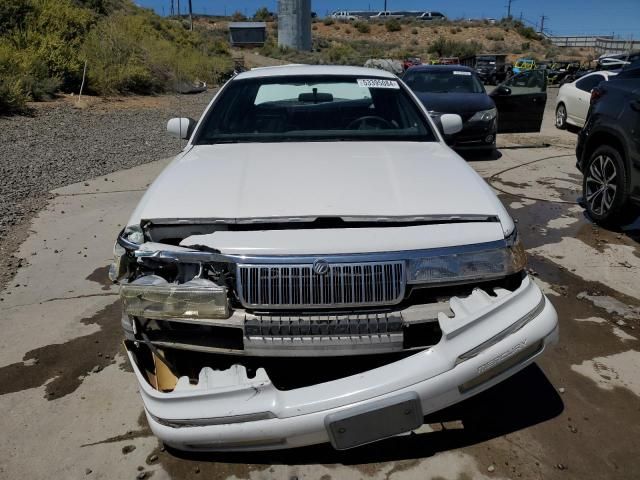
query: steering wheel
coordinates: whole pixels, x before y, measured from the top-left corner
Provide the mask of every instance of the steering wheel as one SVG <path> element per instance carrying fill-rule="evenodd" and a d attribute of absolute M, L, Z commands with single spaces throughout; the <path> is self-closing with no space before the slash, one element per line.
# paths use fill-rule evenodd
<path fill-rule="evenodd" d="M 378 126 L 380 128 L 385 129 L 389 129 L 394 128 L 392 124 L 388 121 L 380 116 L 371 115 L 369 116 L 363 116 L 353 120 L 347 125 L 346 129 L 360 129 L 367 126 L 374 127 Z"/>

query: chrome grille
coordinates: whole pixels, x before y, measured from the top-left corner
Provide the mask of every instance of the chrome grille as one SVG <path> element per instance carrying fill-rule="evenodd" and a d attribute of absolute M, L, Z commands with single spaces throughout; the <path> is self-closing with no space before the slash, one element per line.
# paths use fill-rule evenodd
<path fill-rule="evenodd" d="M 405 282 L 405 266 L 403 261 L 389 262 L 352 263 L 330 264 L 327 273 L 323 275 L 316 274 L 311 264 L 262 265 L 244 264 L 238 265 L 237 281 L 239 297 L 245 307 L 258 308 L 292 308 L 297 309 L 305 307 L 345 307 L 387 305 L 399 303 L 404 296 Z"/>

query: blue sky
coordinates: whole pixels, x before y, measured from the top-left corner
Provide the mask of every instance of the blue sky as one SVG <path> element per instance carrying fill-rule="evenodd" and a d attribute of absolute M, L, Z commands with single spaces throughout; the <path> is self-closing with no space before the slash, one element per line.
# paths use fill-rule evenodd
<path fill-rule="evenodd" d="M 640 39 L 640 0 L 610 0 L 606 2 L 591 0 L 512 0 L 512 15 L 518 18 L 522 12 L 523 18 L 532 24 L 539 23 L 541 15 L 546 15 L 545 26 L 553 34 L 614 34 L 626 38 Z M 464 17 L 487 17 L 500 18 L 506 15 L 506 0 L 387 0 L 388 9 L 433 10 L 440 11 L 451 18 Z M 276 10 L 277 0 L 192 0 L 194 11 L 200 13 L 216 14 L 231 13 L 238 10 L 250 15 L 261 6 L 267 6 L 272 12 Z M 312 9 L 322 16 L 331 11 L 341 9 L 362 10 L 383 8 L 384 0 L 312 0 Z M 135 0 L 138 5 L 154 8 L 159 14 L 169 14 L 170 0 Z M 186 11 L 188 0 L 180 0 L 181 8 Z"/>

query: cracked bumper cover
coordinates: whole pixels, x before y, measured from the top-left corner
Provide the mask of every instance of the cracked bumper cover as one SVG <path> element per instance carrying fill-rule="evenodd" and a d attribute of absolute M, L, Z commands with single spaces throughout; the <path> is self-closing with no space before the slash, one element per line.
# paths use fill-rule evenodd
<path fill-rule="evenodd" d="M 150 387 L 129 352 L 130 360 L 139 383 L 148 421 L 153 432 L 168 445 L 184 450 L 259 450 L 297 447 L 330 441 L 325 422 L 326 416 L 351 409 L 361 410 L 369 405 L 403 394 L 417 395 L 424 415 L 444 408 L 493 386 L 531 363 L 548 345 L 557 341 L 558 327 L 556 311 L 534 282 L 526 277 L 516 291 L 500 295 L 489 304 L 466 299 L 452 299 L 453 319 L 442 315 L 439 320 L 443 333 L 441 341 L 433 347 L 392 363 L 350 377 L 287 391 L 277 390 L 261 368 L 253 379 L 248 378 L 243 367 L 238 366 L 223 372 L 202 372 L 197 386 L 178 388 L 167 394 Z"/>

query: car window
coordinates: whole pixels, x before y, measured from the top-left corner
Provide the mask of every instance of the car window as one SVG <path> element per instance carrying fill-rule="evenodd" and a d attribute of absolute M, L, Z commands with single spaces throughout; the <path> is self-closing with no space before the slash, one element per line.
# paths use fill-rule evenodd
<path fill-rule="evenodd" d="M 537 69 L 539 70 L 527 70 L 515 75 L 505 82 L 503 84 L 512 90 L 512 95 L 520 94 L 537 93 L 546 91 L 546 76 L 543 70 Z"/>
<path fill-rule="evenodd" d="M 363 140 L 372 141 L 438 141 L 424 113 L 405 89 L 396 80 L 345 76 L 295 76 L 289 77 L 272 77 L 232 80 L 206 114 L 193 142 L 197 144 L 259 142 L 335 141 Z"/>
<path fill-rule="evenodd" d="M 581 79 L 576 82 L 576 88 L 586 92 L 590 92 L 594 88 L 601 82 L 605 80 L 605 76 L 598 74 L 593 74 L 595 75 L 590 75 Z"/>
<path fill-rule="evenodd" d="M 472 72 L 465 70 L 419 70 L 415 71 L 408 71 L 403 78 L 406 84 L 414 91 L 424 93 L 485 93 L 483 85 Z"/>

